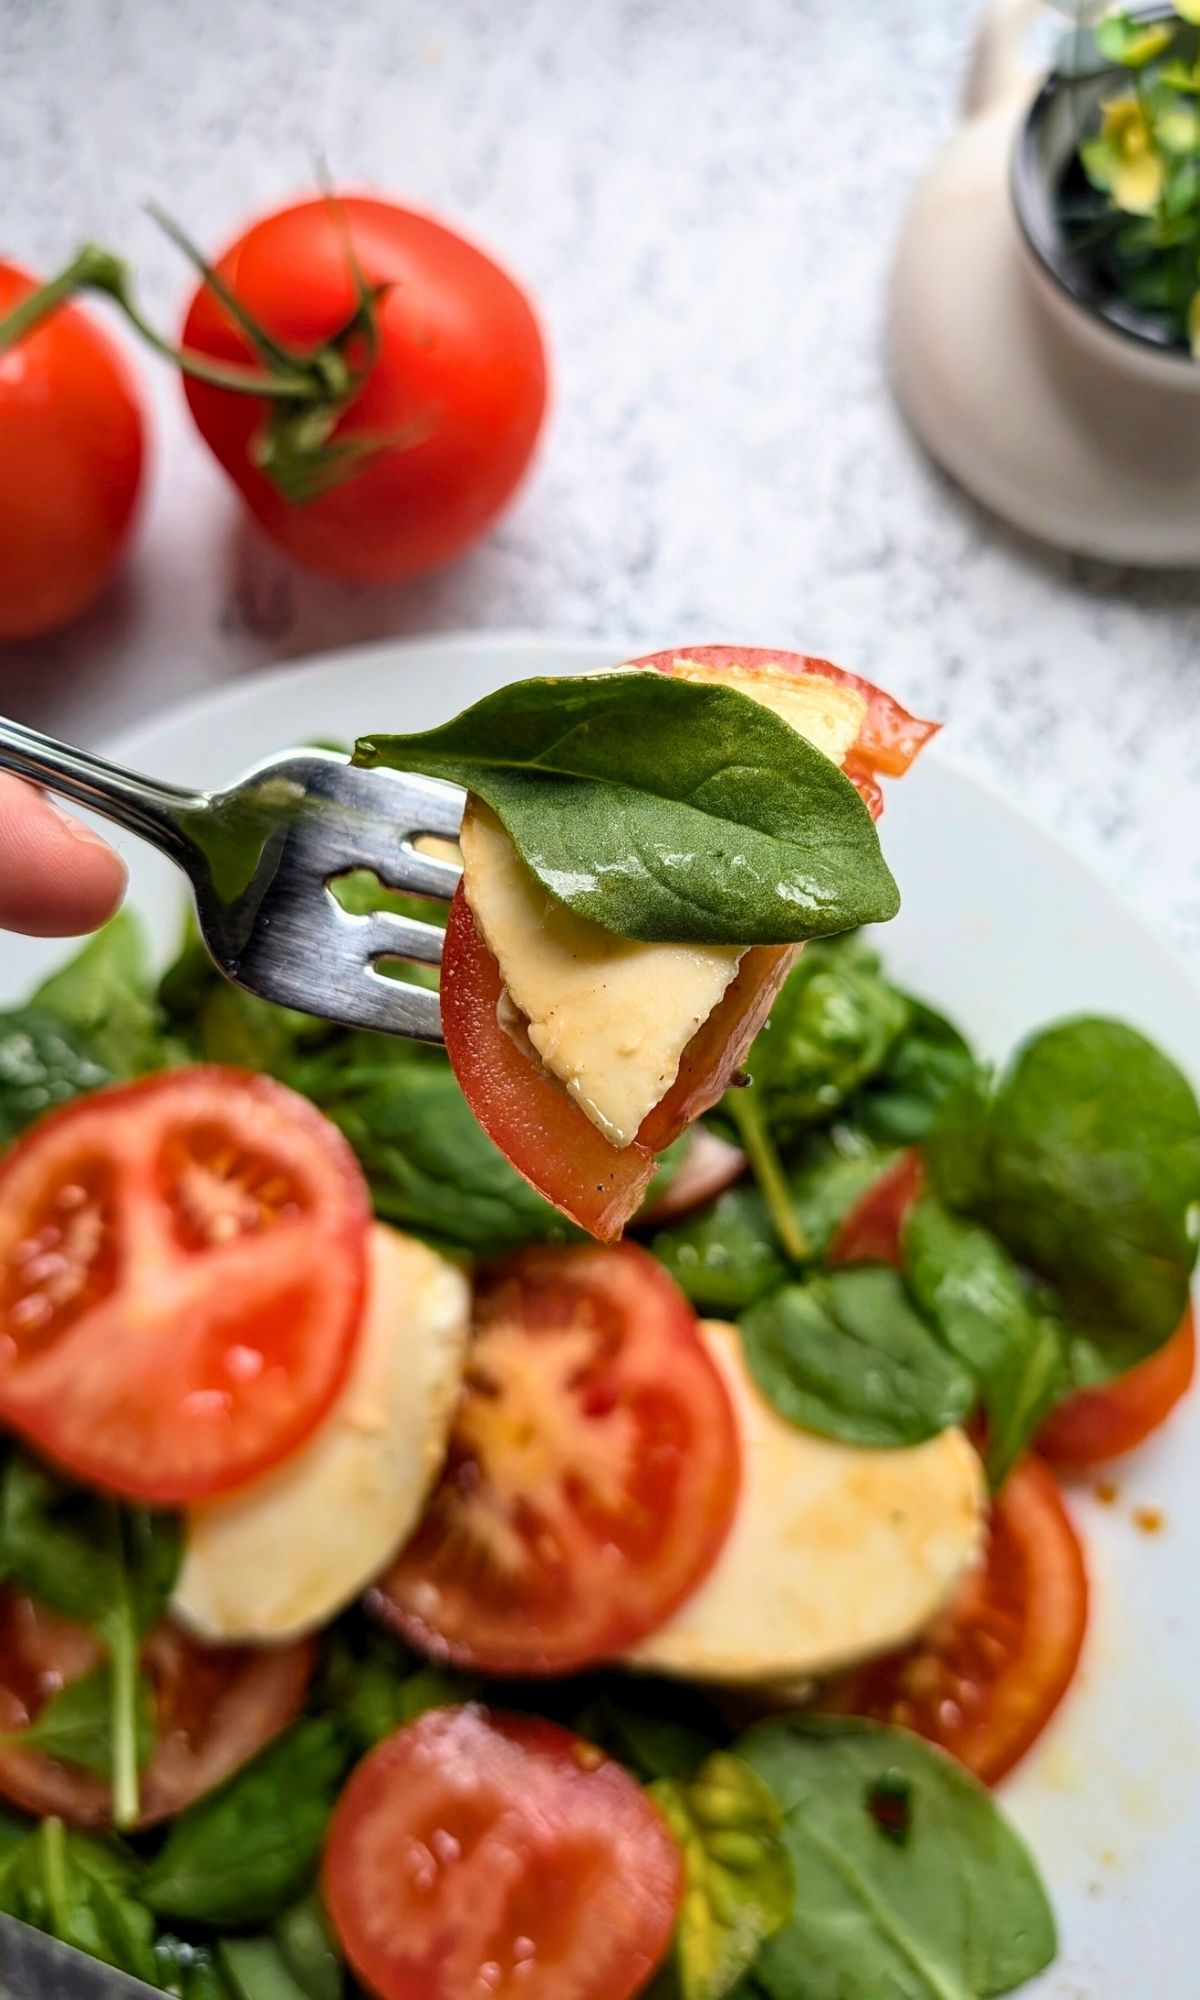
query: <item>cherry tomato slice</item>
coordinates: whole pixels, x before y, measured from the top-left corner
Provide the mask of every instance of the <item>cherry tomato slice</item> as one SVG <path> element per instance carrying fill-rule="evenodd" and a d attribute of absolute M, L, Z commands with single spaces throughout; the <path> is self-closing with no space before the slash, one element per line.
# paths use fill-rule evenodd
<path fill-rule="evenodd" d="M 858 1197 L 837 1228 L 828 1252 L 828 1263 L 837 1266 L 874 1262 L 903 1268 L 902 1237 L 905 1220 L 921 1191 L 923 1173 L 920 1155 L 909 1149 Z"/>
<path fill-rule="evenodd" d="M 1036 1443 L 1038 1452 L 1064 1471 L 1083 1470 L 1134 1449 L 1160 1426 L 1190 1387 L 1195 1373 L 1196 1347 L 1193 1313 L 1189 1307 L 1178 1329 L 1162 1347 L 1144 1361 L 1101 1387 L 1076 1391 L 1054 1410 L 1038 1431 Z"/>
<path fill-rule="evenodd" d="M 500 1716 L 472 1706 L 433 1710 L 384 1741 L 355 1770 L 333 1816 L 326 1852 L 322 1889 L 333 1924 L 354 1972 L 383 2000 L 460 2000 L 485 1993 L 489 2000 L 632 2000 L 667 1952 L 682 1893 L 682 1854 L 656 1806 L 628 1773 L 588 1743 L 539 1718 Z"/>
<path fill-rule="evenodd" d="M 1052 1473 L 1036 1457 L 1027 1456 L 1012 1470 L 993 1507 L 986 1561 L 964 1584 L 957 1598 L 913 1648 L 842 1675 L 822 1692 L 820 1706 L 832 1712 L 860 1715 L 909 1728 L 948 1751 L 985 1783 L 994 1784 L 1017 1764 L 1045 1728 L 1075 1675 L 1086 1629 L 1088 1589 L 1082 1549 Z"/>
<path fill-rule="evenodd" d="M 476 1289 L 476 1332 L 443 1477 L 412 1540 L 372 1594 L 372 1607 L 421 1649 L 440 1658 L 512 1675 L 561 1673 L 619 1654 L 671 1614 L 711 1568 L 732 1522 L 741 1482 L 738 1439 L 729 1399 L 683 1295 L 646 1251 L 625 1245 L 527 1249 L 485 1270 Z"/>
<path fill-rule="evenodd" d="M 202 1649 L 167 1621 L 149 1633 L 141 1660 L 154 1692 L 157 1741 L 140 1781 L 141 1827 L 148 1826 L 177 1813 L 228 1778 L 286 1728 L 301 1708 L 315 1658 L 315 1645 L 310 1640 L 270 1650 L 242 1648 Z M 99 1665 L 103 1650 L 92 1632 L 53 1613 L 11 1585 L 0 1592 L 0 1735 L 24 1730 L 55 1691 Z M 108 1781 L 15 1741 L 0 1743 L 0 1794 L 29 1813 L 57 1816 L 78 1827 L 111 1825 L 111 1796 Z"/>
<path fill-rule="evenodd" d="M 24 1136 L 0 1167 L 0 1417 L 79 1479 L 156 1504 L 180 1503 L 238 1486 L 297 1449 L 333 1401 L 352 1360 L 364 1291 L 369 1202 L 358 1165 L 341 1135 L 303 1099 L 265 1076 L 197 1066 L 81 1097 L 47 1117 Z"/>

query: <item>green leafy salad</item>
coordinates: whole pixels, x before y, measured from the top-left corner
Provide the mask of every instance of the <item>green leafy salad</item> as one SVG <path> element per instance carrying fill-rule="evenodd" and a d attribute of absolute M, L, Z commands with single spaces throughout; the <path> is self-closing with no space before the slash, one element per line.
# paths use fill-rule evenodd
<path fill-rule="evenodd" d="M 1086 1613 L 1080 1596 L 1071 1661 L 1048 1687 L 1019 1646 L 979 1677 L 968 1729 L 945 1726 L 936 1677 L 947 1647 L 983 1615 L 1009 1538 L 984 1533 L 1024 1477 L 1046 1482 L 1037 1534 L 1075 1538 L 1048 1473 L 1027 1454 L 1046 1422 L 1167 1346 L 1186 1317 L 1200 1183 L 1200 1110 L 1176 1066 L 1132 1027 L 1096 1018 L 1052 1024 L 995 1073 L 933 1007 L 897 988 L 862 935 L 808 943 L 733 1089 L 662 1161 L 628 1243 L 593 1245 L 511 1167 L 474 1120 L 444 1053 L 273 1009 L 220 980 L 194 937 L 159 979 L 136 920 L 123 915 L 0 1022 L 1 1212 L 34 1217 L 5 1238 L 0 1385 L 0 1910 L 184 2000 L 426 2000 L 648 1994 L 657 2000 L 843 2000 L 848 1994 L 972 2000 L 1017 1989 L 1054 1957 L 1054 1920 L 1031 1858 L 984 1785 L 1028 1746 L 999 1735 L 1014 1685 L 1025 1686 L 1037 1733 L 1069 1681 Z M 474 1291 L 475 1346 L 460 1345 L 405 1544 L 364 1594 L 335 1558 L 322 1613 L 253 1629 L 254 1576 L 236 1576 L 252 1612 L 201 1628 L 189 1584 L 211 1533 L 252 1536 L 256 1513 L 292 1524 L 261 1570 L 311 1561 L 388 1406 L 344 1365 L 306 1426 L 293 1417 L 289 1341 L 325 1174 L 346 1215 L 318 1257 L 329 1315 L 358 1325 L 334 1278 L 383 1231 L 414 1239 L 450 1305 Z M 880 1481 L 956 1480 L 959 1537 L 928 1597 L 887 1608 L 907 1578 L 908 1547 Z M 149 1471 L 171 1401 L 218 1438 L 244 1387 L 258 1469 L 230 1493 L 182 1440 Z M 521 778 L 487 770 L 487 740 L 433 731 L 422 768 L 466 781 L 521 839 Z M 755 1552 L 783 1585 L 746 1613 L 736 1672 L 688 1663 Z M 393 1322 L 414 1397 L 436 1314 L 415 1279 Z M 802 1474 L 820 1458 L 832 1491 L 861 1494 L 838 1536 L 803 1512 Z M 135 1423 L 147 1474 L 114 1494 L 99 1475 L 118 1430 Z M 92 1390 L 107 1353 L 119 1367 L 135 1320 L 144 1342 L 115 1402 Z M 789 1565 L 818 1579 L 831 1636 L 790 1604 Z M 662 936 L 664 909 L 641 889 L 621 920 L 627 936 Z M 665 883 L 676 938 L 708 890 Z M 748 1522 L 769 1459 L 784 1518 Z M 1013 1616 L 1023 1631 L 1044 1614 L 1034 1562 Z M 79 1359 L 43 1398 L 38 1373 L 72 1340 Z M 366 876 L 340 888 L 351 909 L 388 900 Z M 576 833 L 594 862 L 606 819 L 601 806 Z M 581 885 L 581 914 L 614 892 Z M 137 1318 L 154 1285 L 171 1305 Z M 222 1332 L 244 1291 L 247 1321 Z"/>

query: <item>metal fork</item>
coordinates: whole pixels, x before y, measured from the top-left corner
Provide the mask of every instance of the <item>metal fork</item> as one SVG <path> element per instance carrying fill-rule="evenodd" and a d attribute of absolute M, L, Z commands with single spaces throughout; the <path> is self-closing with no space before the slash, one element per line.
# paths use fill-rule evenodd
<path fill-rule="evenodd" d="M 372 870 L 388 888 L 442 901 L 452 896 L 461 872 L 453 863 L 421 852 L 413 843 L 423 834 L 454 838 L 460 827 L 465 794 L 443 781 L 378 769 L 357 769 L 335 752 L 305 749 L 268 758 L 227 789 L 208 793 L 162 784 L 0 718 L 0 766 L 122 826 L 157 847 L 182 869 L 191 883 L 201 935 L 217 966 L 230 980 L 265 999 L 342 1024 L 438 1043 L 442 1038 L 438 994 L 381 972 L 380 960 L 440 964 L 444 936 L 438 925 L 387 911 L 356 917 L 340 907 L 330 885 L 353 870 Z"/>

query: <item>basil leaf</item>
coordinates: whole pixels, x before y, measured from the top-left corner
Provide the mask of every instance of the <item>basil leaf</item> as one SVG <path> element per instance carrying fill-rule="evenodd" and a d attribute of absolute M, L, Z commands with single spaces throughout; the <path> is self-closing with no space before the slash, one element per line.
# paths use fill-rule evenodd
<path fill-rule="evenodd" d="M 118 1078 L 128 1078 L 160 1066 L 164 1051 L 145 931 L 132 911 L 121 911 L 64 966 L 48 977 L 32 996 L 31 1006 L 56 1016 L 86 1037 L 93 1058 Z"/>
<path fill-rule="evenodd" d="M 64 1483 L 24 1454 L 13 1451 L 0 1472 L 0 1575 L 7 1575 L 56 1612 L 99 1629 L 127 1599 L 138 1633 L 144 1632 L 164 1611 L 176 1578 L 182 1554 L 182 1523 L 179 1515 L 124 1506 Z"/>
<path fill-rule="evenodd" d="M 115 1698 L 111 1665 L 105 1661 L 91 1671 L 64 1685 L 43 1704 L 27 1728 L 0 1737 L 0 1742 L 34 1750 L 103 1778 L 113 1777 L 113 1715 Z M 138 1675 L 134 1703 L 134 1729 L 138 1769 L 143 1768 L 152 1753 L 155 1741 L 155 1707 L 152 1687 L 144 1675 Z"/>
<path fill-rule="evenodd" d="M 390 1634 L 374 1631 L 353 1614 L 327 1641 L 317 1689 L 317 1708 L 334 1715 L 356 1754 L 362 1754 L 428 1709 L 473 1700 L 481 1691 L 482 1681 L 476 1676 L 436 1668 L 407 1653 Z"/>
<path fill-rule="evenodd" d="M 910 996 L 903 996 L 909 1011 L 908 1025 L 892 1046 L 879 1069 L 871 1076 L 849 1104 L 846 1115 L 879 1141 L 902 1147 L 924 1142 L 950 1094 L 976 1073 L 976 1063 L 964 1038 L 946 1018 Z"/>
<path fill-rule="evenodd" d="M 344 1978 L 338 1961 L 330 1954 L 328 1961 L 337 1984 L 316 1989 L 299 1977 L 275 1937 L 224 1938 L 217 1948 L 217 1959 L 236 2000 L 325 2000 L 326 1993 L 331 1993 L 334 2000 L 344 1991 Z"/>
<path fill-rule="evenodd" d="M 11 1821 L 0 1844 L 0 1909 L 70 1946 L 151 1984 L 156 1983 L 152 1917 L 136 1893 L 136 1865 L 120 1843 L 66 1829 L 60 1819 L 45 1819 L 15 1839 Z"/>
<path fill-rule="evenodd" d="M 881 974 L 878 957 L 854 938 L 806 948 L 772 1007 L 770 1022 L 754 1043 L 748 1064 L 766 1101 L 773 1135 L 785 1145 L 808 1127 L 827 1122 L 868 1077 L 879 1069 L 909 1020 L 909 1005 Z"/>
<path fill-rule="evenodd" d="M 684 1898 L 672 1948 L 671 1970 L 679 2000 L 723 2000 L 753 1963 L 761 1945 L 787 1922 L 792 1909 L 793 1875 L 775 1795 L 750 1765 L 726 1751 L 710 1755 L 688 1782 L 662 1778 L 649 1789 L 683 1850 L 685 1869 Z"/>
<path fill-rule="evenodd" d="M 1195 1206 L 1200 1199 L 1200 1111 L 1191 1087 L 1173 1062 L 1137 1031 L 1117 1021 L 1082 1017 L 1047 1029 L 1026 1043 L 991 1096 L 961 1094 L 948 1108 L 947 1122 L 931 1136 L 930 1159 L 936 1189 L 951 1206 L 965 1208 L 990 1227 L 1017 1259 L 1054 1287 L 1071 1330 L 1067 1361 L 1077 1383 L 1099 1382 L 1145 1358 L 1169 1337 L 1182 1317 L 1196 1253 Z"/>
<path fill-rule="evenodd" d="M 436 730 L 360 740 L 354 762 L 426 773 L 460 783 L 486 801 L 501 820 L 525 862 L 549 893 L 575 913 L 627 939 L 739 944 L 778 943 L 833 933 L 894 916 L 900 902 L 866 805 L 841 771 L 779 717 L 731 689 L 650 673 L 523 681 L 497 691 Z"/>
<path fill-rule="evenodd" d="M 115 1074 L 96 1057 L 90 1038 L 48 1010 L 32 1006 L 0 1014 L 0 1146 L 7 1146 L 27 1127 L 46 1112 L 86 1092 L 113 1082 Z"/>
<path fill-rule="evenodd" d="M 976 1395 L 970 1371 L 944 1349 L 913 1309 L 898 1274 L 882 1267 L 864 1266 L 811 1277 L 806 1283 L 790 1285 L 753 1306 L 740 1320 L 747 1363 L 762 1393 L 784 1419 L 817 1434 L 864 1446 L 894 1447 L 916 1444 L 965 1419 Z"/>
<path fill-rule="evenodd" d="M 155 1912 L 173 1921 L 235 1928 L 271 1921 L 307 1888 L 317 1864 L 332 1808 L 349 1760 L 343 1738 L 331 1718 L 302 1720 L 226 1783 L 175 1819 L 162 1848 L 149 1864 L 142 1881 L 142 1895 Z"/>
<path fill-rule="evenodd" d="M 957 1764 L 908 1733 L 848 1719 L 796 1716 L 762 1724 L 741 1741 L 738 1751 L 771 1788 L 780 1807 L 796 1882 L 790 1922 L 761 1950 L 752 1978 L 770 2000 L 845 2000 L 848 1995 L 896 1996 L 896 2000 L 974 2000 L 1011 1991 L 1051 1962 L 1057 1948 L 1052 1914 L 1031 1860 L 1020 1838 L 1002 1819 L 990 1795 Z M 909 1788 L 909 1831 L 903 1845 L 890 1837 L 870 1808 L 879 1785 L 900 1781 Z"/>
<path fill-rule="evenodd" d="M 920 1199 L 909 1216 L 904 1233 L 905 1275 L 915 1302 L 947 1346 L 975 1374 L 987 1420 L 987 1472 L 996 1489 L 1067 1386 L 1062 1329 L 1022 1277 L 1009 1254 L 985 1228 L 954 1216 L 933 1198 Z"/>
<path fill-rule="evenodd" d="M 273 1939 L 289 1971 L 300 1987 L 306 2000 L 341 2000 L 345 1985 L 344 1971 L 329 1922 L 318 1897 L 310 1896 L 284 1913 L 273 1927 Z"/>

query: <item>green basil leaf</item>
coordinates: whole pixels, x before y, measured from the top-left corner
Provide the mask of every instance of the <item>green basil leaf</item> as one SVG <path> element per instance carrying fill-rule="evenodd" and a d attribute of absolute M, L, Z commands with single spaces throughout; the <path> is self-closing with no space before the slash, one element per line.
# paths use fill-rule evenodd
<path fill-rule="evenodd" d="M 281 1916 L 273 1928 L 273 1939 L 289 1971 L 300 1987 L 306 2000 L 340 2000 L 345 1988 L 345 1974 L 330 1925 L 319 1898 L 314 1895 L 295 1905 Z"/>
<path fill-rule="evenodd" d="M 9 1145 L 23 1130 L 46 1112 L 78 1096 L 114 1081 L 114 1073 L 97 1058 L 91 1038 L 48 1010 L 31 1006 L 0 1014 L 0 1148 Z"/>
<path fill-rule="evenodd" d="M 182 1520 L 175 1514 L 123 1506 L 69 1485 L 20 1452 L 13 1451 L 0 1469 L 0 1575 L 10 1576 L 50 1608 L 99 1630 L 128 1600 L 138 1633 L 145 1632 L 166 1607 L 182 1558 Z"/>
<path fill-rule="evenodd" d="M 113 1776 L 113 1722 L 114 1696 L 112 1667 L 104 1661 L 92 1671 L 66 1683 L 43 1704 L 28 1727 L 0 1739 L 24 1749 L 32 1749 L 105 1779 Z M 133 1722 L 138 1768 L 145 1767 L 155 1744 L 155 1707 L 152 1687 L 144 1675 L 137 1676 Z"/>
<path fill-rule="evenodd" d="M 748 1064 L 767 1104 L 773 1136 L 784 1145 L 814 1124 L 826 1124 L 853 1093 L 880 1068 L 909 1020 L 909 1004 L 881 974 L 878 957 L 853 938 L 809 947 L 800 958 L 773 1005 L 770 1021 L 753 1045 Z"/>
<path fill-rule="evenodd" d="M 914 1736 L 852 1719 L 796 1716 L 757 1726 L 739 1745 L 739 1752 L 771 1788 L 783 1814 L 785 1838 L 794 1867 L 795 1891 L 790 1922 L 763 1947 L 752 1976 L 770 2000 L 847 2000 L 847 1996 L 895 1996 L 895 2000 L 974 2000 L 1011 1991 L 1051 1962 L 1057 1946 L 1051 1910 L 1029 1855 L 986 1791 L 959 1766 Z M 908 1786 L 909 1829 L 903 1844 L 890 1837 L 870 1807 L 881 1783 Z"/>
<path fill-rule="evenodd" d="M 947 1346 L 975 1374 L 987 1420 L 987 1470 L 992 1487 L 996 1489 L 1067 1386 L 1062 1329 L 1025 1281 L 1004 1246 L 982 1226 L 955 1217 L 934 1198 L 920 1199 L 908 1217 L 904 1235 L 905 1276 L 916 1304 Z"/>
<path fill-rule="evenodd" d="M 160 1851 L 147 1866 L 141 1890 L 151 1908 L 171 1921 L 235 1928 L 271 1921 L 307 1889 L 318 1861 L 332 1807 L 349 1761 L 343 1736 L 331 1718 L 302 1720 L 224 1785 L 176 1818 Z"/>
<path fill-rule="evenodd" d="M 92 1057 L 115 1077 L 127 1078 L 158 1067 L 163 1059 L 163 1043 L 145 930 L 132 911 L 121 911 L 64 966 L 48 977 L 32 995 L 32 1007 L 53 1014 L 86 1037 Z"/>
<path fill-rule="evenodd" d="M 750 1765 L 728 1752 L 716 1752 L 705 1761 L 690 1780 L 660 1779 L 649 1790 L 683 1849 L 686 1887 L 672 1949 L 671 1969 L 679 2000 L 724 2000 L 755 1960 L 762 1944 L 786 1924 L 792 1911 L 793 1875 L 779 1808 L 771 1789 Z"/>
<path fill-rule="evenodd" d="M 898 1274 L 882 1267 L 864 1266 L 811 1277 L 806 1283 L 790 1285 L 753 1306 L 740 1320 L 747 1363 L 761 1391 L 784 1419 L 818 1434 L 865 1446 L 889 1447 L 916 1444 L 963 1420 L 973 1406 L 975 1391 L 970 1371 L 944 1349 L 912 1307 Z"/>
<path fill-rule="evenodd" d="M 503 688 L 436 730 L 361 740 L 354 761 L 445 777 L 480 795 L 497 814 L 527 865 L 552 896 L 579 915 L 627 939 L 741 944 L 776 943 L 825 935 L 894 916 L 900 901 L 865 804 L 842 772 L 779 717 L 731 689 L 650 673 L 526 681 Z"/>
<path fill-rule="evenodd" d="M 878 1140 L 901 1147 L 924 1142 L 950 1094 L 975 1075 L 977 1066 L 965 1039 L 946 1018 L 910 996 L 904 996 L 910 1014 L 907 1026 L 892 1046 L 880 1067 L 847 1106 L 846 1116 Z"/>
<path fill-rule="evenodd" d="M 120 1843 L 66 1829 L 59 1819 L 47 1819 L 25 1832 L 24 1838 L 13 1842 L 10 1829 L 0 1844 L 0 1909 L 68 1945 L 151 1984 L 156 1983 L 153 1918 L 136 1892 L 136 1864 Z"/>
<path fill-rule="evenodd" d="M 298 1967 L 292 1962 L 278 1934 L 223 1939 L 217 1947 L 217 1959 L 236 2000 L 339 2000 L 345 1989 L 344 1971 L 327 1940 L 319 1964 L 304 1962 Z"/>
<path fill-rule="evenodd" d="M 476 1699 L 484 1683 L 476 1676 L 436 1668 L 405 1652 L 392 1635 L 372 1629 L 353 1613 L 327 1639 L 316 1691 L 316 1707 L 335 1716 L 356 1754 L 365 1752 L 428 1709 Z"/>
<path fill-rule="evenodd" d="M 1071 1331 L 1067 1360 L 1077 1382 L 1101 1381 L 1141 1360 L 1171 1336 L 1183 1313 L 1196 1252 L 1195 1219 L 1200 1193 L 1200 1109 L 1190 1085 L 1172 1061 L 1136 1030 L 1117 1021 L 1082 1017 L 1053 1026 L 1026 1042 L 990 1098 L 960 1093 L 932 1136 L 928 1153 L 937 1192 L 952 1206 L 966 1209 L 991 1228 L 1017 1259 L 1053 1287 Z"/>

